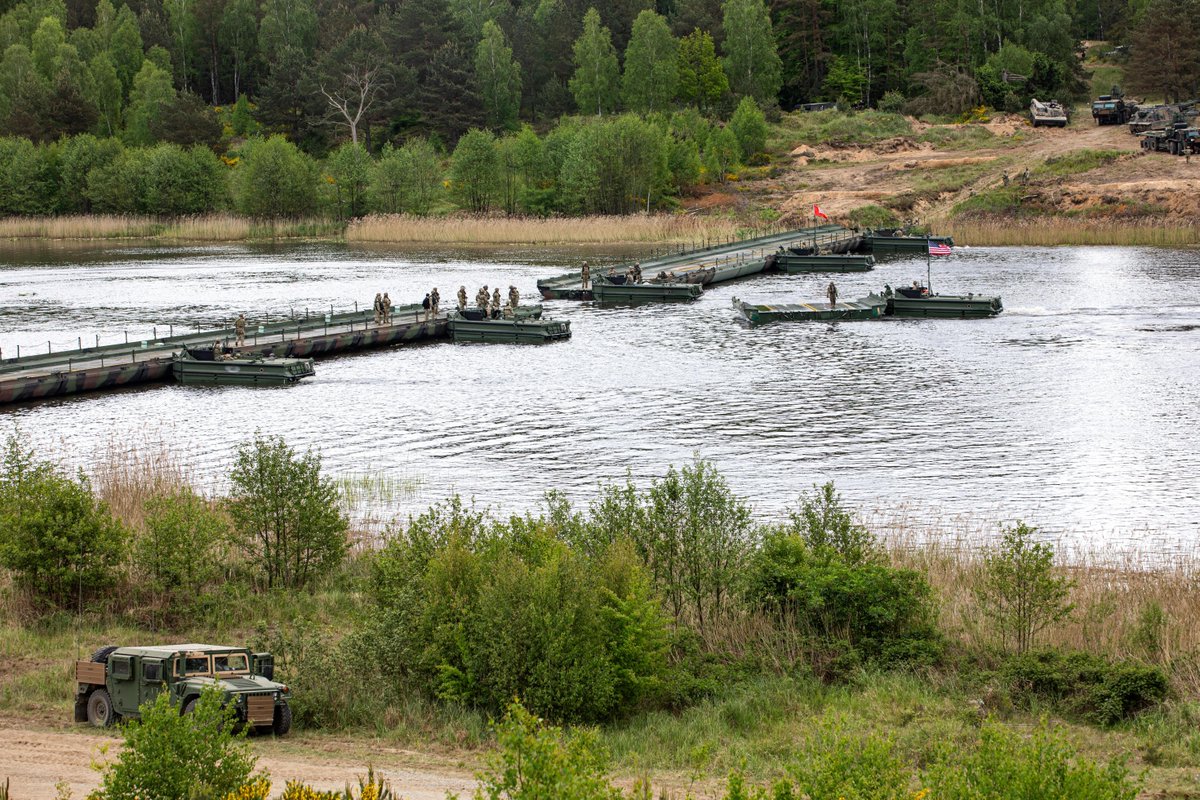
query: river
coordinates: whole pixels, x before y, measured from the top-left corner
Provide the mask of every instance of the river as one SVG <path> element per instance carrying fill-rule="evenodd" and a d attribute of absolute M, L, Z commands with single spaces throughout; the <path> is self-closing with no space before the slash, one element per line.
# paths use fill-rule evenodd
<path fill-rule="evenodd" d="M 406 487 L 385 493 L 389 513 L 410 514 L 455 491 L 506 513 L 536 509 L 543 492 L 555 488 L 586 504 L 599 482 L 631 476 L 639 486 L 698 455 L 711 460 L 763 518 L 781 516 L 812 484 L 832 479 L 849 503 L 871 516 L 903 518 L 907 524 L 991 530 L 1019 518 L 1053 533 L 1128 547 L 1195 547 L 1200 530 L 1200 254 L 1182 249 L 1082 248 L 961 248 L 933 265 L 935 291 L 1001 293 L 1006 311 L 991 320 L 891 320 L 825 324 L 783 323 L 751 329 L 740 323 L 730 299 L 769 303 L 823 297 L 829 276 L 761 276 L 711 288 L 696 303 L 607 309 L 566 301 L 546 303 L 545 313 L 572 321 L 572 340 L 545 346 L 427 344 L 321 360 L 315 378 L 289 388 L 206 388 L 160 385 L 0 409 L 0 433 L 14 432 L 72 465 L 89 466 L 110 447 L 166 445 L 205 483 L 218 487 L 236 446 L 259 431 L 320 449 L 330 471 Z M 365 303 L 384 290 L 398 303 L 415 303 L 436 284 L 448 306 L 459 286 L 515 286 L 533 303 L 536 279 L 559 274 L 590 255 L 578 250 L 421 251 L 328 244 L 7 249 L 0 257 L 0 345 L 5 355 L 83 342 L 146 338 L 152 326 L 205 327 L 243 311 L 250 317 Z M 844 300 L 926 276 L 920 257 L 882 262 L 873 273 L 834 277 Z"/>

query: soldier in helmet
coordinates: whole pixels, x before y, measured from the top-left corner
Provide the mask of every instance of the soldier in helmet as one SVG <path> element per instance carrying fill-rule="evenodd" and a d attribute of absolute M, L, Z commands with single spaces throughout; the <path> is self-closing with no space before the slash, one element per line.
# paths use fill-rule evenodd
<path fill-rule="evenodd" d="M 382 294 L 378 292 L 375 296 L 373 309 L 374 313 L 374 322 L 377 326 L 381 323 L 383 310 L 382 307 Z"/>
<path fill-rule="evenodd" d="M 468 299 L 465 285 L 460 285 L 457 295 L 458 306 L 458 310 L 460 314 L 466 309 Z"/>
<path fill-rule="evenodd" d="M 642 270 L 640 266 L 640 262 L 635 262 L 631 270 L 631 279 L 632 283 L 638 284 L 642 283 Z"/>
<path fill-rule="evenodd" d="M 486 284 L 477 292 L 476 299 L 476 304 L 479 310 L 487 316 L 489 297 Z"/>
<path fill-rule="evenodd" d="M 830 281 L 827 288 L 827 295 L 829 299 L 831 309 L 836 307 L 836 304 L 838 296 L 838 291 L 836 286 L 833 281 Z"/>
<path fill-rule="evenodd" d="M 388 325 L 392 324 L 392 310 L 393 304 L 387 292 L 384 292 L 382 299 L 382 307 L 384 323 Z"/>
<path fill-rule="evenodd" d="M 435 286 L 430 294 L 431 304 L 431 310 L 434 318 L 438 317 L 440 302 L 440 295 L 437 288 Z"/>
<path fill-rule="evenodd" d="M 509 306 L 515 311 L 520 304 L 520 294 L 516 287 L 510 285 L 508 294 L 509 300 Z"/>
<path fill-rule="evenodd" d="M 245 345 L 246 320 L 243 312 L 235 321 L 236 346 L 241 347 Z"/>
<path fill-rule="evenodd" d="M 587 261 L 583 261 L 581 271 L 581 287 L 584 289 L 588 288 L 590 281 L 590 268 Z"/>
<path fill-rule="evenodd" d="M 493 318 L 498 318 L 501 314 L 501 295 L 499 287 L 496 287 L 493 292 L 491 299 L 491 314 Z"/>

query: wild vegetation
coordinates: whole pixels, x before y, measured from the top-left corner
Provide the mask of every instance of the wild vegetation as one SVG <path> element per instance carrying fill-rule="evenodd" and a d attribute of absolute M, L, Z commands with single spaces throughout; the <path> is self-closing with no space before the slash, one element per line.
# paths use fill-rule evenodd
<path fill-rule="evenodd" d="M 1010 784 L 1031 779 L 1034 764 L 1059 759 L 1061 788 L 1030 789 L 1029 797 L 1133 797 L 1138 783 L 1121 764 L 1103 766 L 1111 752 L 1129 753 L 1151 788 L 1176 787 L 1175 768 L 1199 765 L 1200 634 L 1196 628 L 1195 563 L 1185 558 L 1127 565 L 1078 554 L 1068 559 L 1031 525 L 1008 525 L 991 538 L 962 541 L 889 535 L 866 527 L 827 484 L 804 493 L 785 521 L 759 520 L 707 461 L 683 465 L 643 488 L 623 481 L 604 485 L 585 508 L 552 493 L 539 513 L 504 516 L 452 498 L 388 527 L 380 542 L 346 529 L 337 483 L 324 476 L 317 454 L 296 453 L 280 440 L 259 438 L 244 444 L 231 468 L 234 490 L 228 498 L 205 497 L 170 456 L 127 459 L 96 468 L 92 480 L 69 475 L 13 437 L 0 476 L 3 653 L 23 653 L 21 662 L 2 663 L 0 714 L 68 720 L 72 685 L 64 664 L 102 644 L 179 637 L 243 641 L 276 653 L 278 675 L 292 687 L 296 729 L 302 736 L 327 731 L 384 736 L 409 745 L 500 746 L 497 759 L 537 751 L 557 779 L 612 796 L 608 773 L 695 772 L 726 781 L 726 797 L 757 797 L 781 779 L 798 796 L 912 796 L 924 789 L 965 798 L 962 774 L 1005 774 Z M 30 510 L 33 497 L 75 538 L 61 543 Z M 571 726 L 565 741 L 528 715 Z M 238 471 L 263 476 L 251 492 L 239 487 Z M 485 720 L 509 716 L 492 737 Z M 34 580 L 54 563 L 56 580 Z"/>
<path fill-rule="evenodd" d="M 661 6 L 568 0 L 474 4 L 452 0 L 407 0 L 360 8 L 319 0 L 223 0 L 207 6 L 163 0 L 21 0 L 0 5 L 0 213 L 8 217 L 127 214 L 176 218 L 233 211 L 238 225 L 261 234 L 269 229 L 244 219 L 356 219 L 371 213 L 421 215 L 451 211 L 542 216 L 668 211 L 704 184 L 720 186 L 741 166 L 767 163 L 767 123 L 799 103 L 820 100 L 880 110 L 872 125 L 845 114 L 788 117 L 806 140 L 848 143 L 909 134 L 910 123 L 900 113 L 956 119 L 981 105 L 1008 111 L 1023 109 L 1031 96 L 1081 99 L 1088 90 L 1079 41 L 1099 38 L 1133 45 L 1129 72 L 1142 88 L 1173 97 L 1196 93 L 1200 59 L 1187 21 L 1173 27 L 1165 0 L 1124 6 L 1042 0 L 979 7 L 957 0 L 912 6 L 892 0 L 858 0 L 835 8 L 815 0 L 769 4 L 761 0 L 687 0 Z M 227 226 L 184 222 L 196 238 L 243 238 Z M 947 146 L 980 146 L 979 138 L 952 139 Z M 145 228 L 177 230 L 175 223 L 148 221 Z M 38 220 L 23 229 L 51 231 L 54 224 Z M 101 219 L 80 224 L 101 231 L 113 229 Z"/>

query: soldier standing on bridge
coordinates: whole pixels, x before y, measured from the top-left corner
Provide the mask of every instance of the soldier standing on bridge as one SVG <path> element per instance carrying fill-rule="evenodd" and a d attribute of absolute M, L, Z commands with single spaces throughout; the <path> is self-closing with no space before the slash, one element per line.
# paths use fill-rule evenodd
<path fill-rule="evenodd" d="M 374 324 L 380 325 L 382 318 L 382 293 L 377 293 L 375 297 L 373 309 L 374 313 Z"/>
<path fill-rule="evenodd" d="M 460 285 L 460 288 L 457 293 L 458 309 L 460 315 L 466 308 L 468 299 L 465 285 Z"/>
<path fill-rule="evenodd" d="M 486 317 L 488 310 L 489 295 L 487 285 L 485 285 L 477 292 L 476 299 L 476 303 L 478 308 Z"/>
<path fill-rule="evenodd" d="M 241 348 L 245 343 L 246 321 L 244 313 L 241 313 L 235 322 L 236 345 Z"/>
<path fill-rule="evenodd" d="M 581 287 L 584 289 L 588 288 L 590 281 L 590 269 L 587 261 L 583 261 L 581 269 Z"/>
<path fill-rule="evenodd" d="M 501 295 L 499 287 L 496 287 L 492 295 L 491 304 L 491 313 L 493 318 L 499 318 L 501 311 Z"/>
<path fill-rule="evenodd" d="M 422 307 L 424 311 L 424 322 L 429 322 L 430 318 L 432 303 L 429 292 L 424 297 L 422 303 Z"/>
<path fill-rule="evenodd" d="M 392 322 L 392 307 L 393 305 L 387 292 L 384 291 L 381 304 L 383 315 L 384 324 L 390 325 Z"/>
<path fill-rule="evenodd" d="M 434 318 L 438 317 L 440 302 L 440 295 L 437 288 L 434 287 L 430 295 L 431 303 L 431 310 Z"/>
<path fill-rule="evenodd" d="M 515 313 L 520 303 L 520 294 L 516 287 L 510 285 L 508 294 L 509 300 L 509 305 L 515 316 Z"/>
<path fill-rule="evenodd" d="M 827 293 L 829 300 L 831 309 L 835 308 L 838 296 L 838 291 L 835 284 L 831 281 L 828 285 L 827 289 Z"/>

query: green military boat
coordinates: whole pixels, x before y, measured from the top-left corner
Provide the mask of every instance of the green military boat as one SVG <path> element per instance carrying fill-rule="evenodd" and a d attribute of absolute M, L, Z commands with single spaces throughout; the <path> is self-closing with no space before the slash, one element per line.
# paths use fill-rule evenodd
<path fill-rule="evenodd" d="M 215 355 L 212 348 L 186 348 L 172 361 L 172 374 L 177 381 L 186 385 L 247 385 L 264 386 L 292 384 L 315 374 L 313 358 L 278 358 L 271 356 L 237 357 Z"/>
<path fill-rule="evenodd" d="M 732 305 L 752 325 L 758 325 L 781 321 L 832 321 L 878 319 L 884 312 L 886 303 L 883 297 L 874 294 L 853 301 L 836 303 L 832 306 L 819 302 L 791 304 L 765 305 L 747 304 L 735 297 Z"/>
<path fill-rule="evenodd" d="M 770 257 L 774 269 L 787 274 L 796 274 L 826 272 L 835 273 L 861 272 L 870 271 L 874 268 L 875 260 L 872 255 L 848 254 L 797 254 L 793 252 L 782 252 Z"/>
<path fill-rule="evenodd" d="M 929 245 L 944 244 L 948 246 L 953 246 L 953 238 L 948 236 L 925 236 L 909 235 L 897 230 L 876 230 L 868 233 L 863 237 L 862 248 L 875 255 L 901 253 L 927 253 Z"/>
<path fill-rule="evenodd" d="M 885 315 L 902 317 L 953 318 L 984 318 L 998 315 L 1003 309 L 1001 297 L 980 294 L 952 295 L 933 294 L 927 288 L 919 286 L 894 290 L 885 286 L 884 297 L 886 301 Z"/>
<path fill-rule="evenodd" d="M 595 280 L 592 288 L 593 298 L 596 302 L 609 303 L 629 303 L 668 302 L 689 301 L 698 298 L 703 292 L 703 287 L 700 283 L 668 282 L 655 281 L 634 283 L 624 275 L 600 276 Z"/>
<path fill-rule="evenodd" d="M 509 343 L 537 344 L 570 338 L 570 321 L 542 319 L 542 306 L 519 306 L 513 315 L 493 318 L 486 317 L 483 311 L 469 308 L 462 311 L 452 311 L 448 318 L 449 333 L 455 342 Z"/>

